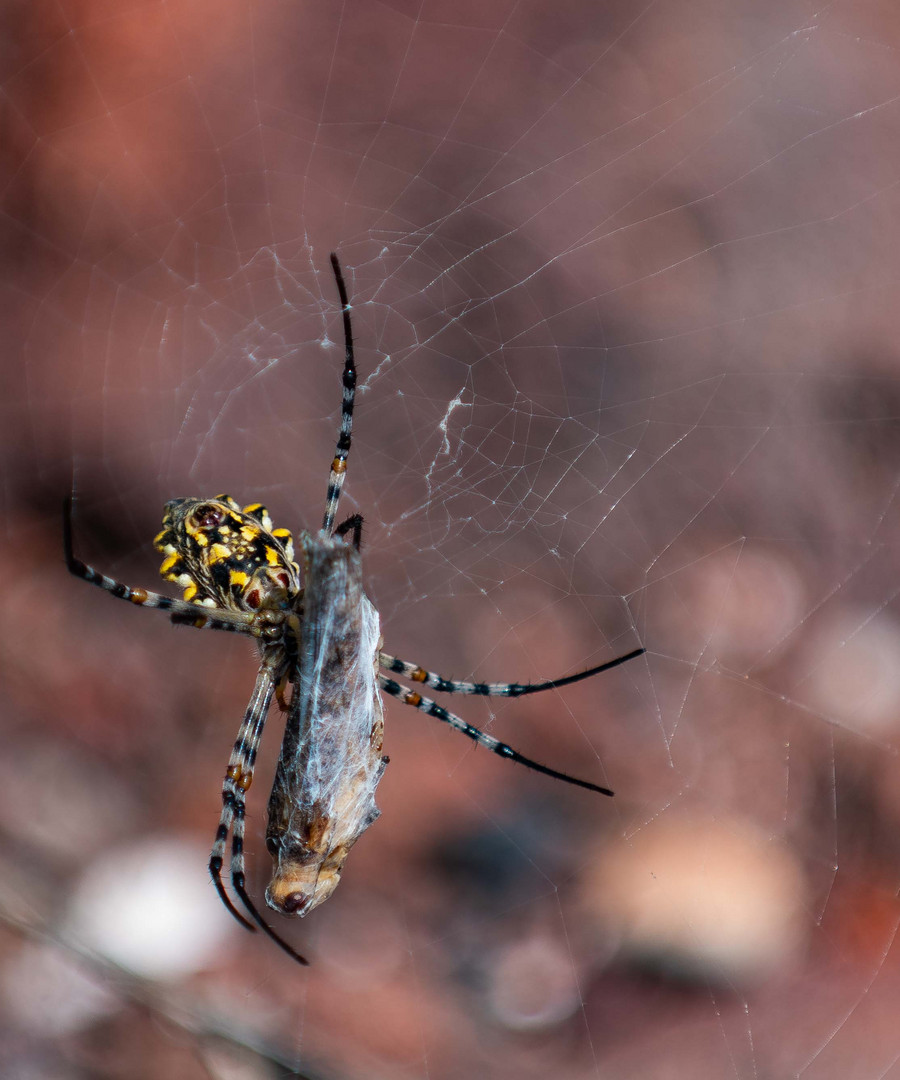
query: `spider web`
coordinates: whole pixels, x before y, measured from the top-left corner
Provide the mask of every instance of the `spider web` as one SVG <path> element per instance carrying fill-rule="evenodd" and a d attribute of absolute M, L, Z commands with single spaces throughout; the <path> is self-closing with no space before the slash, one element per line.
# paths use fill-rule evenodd
<path fill-rule="evenodd" d="M 6 504 L 5 744 L 2 992 L 17 1075 L 408 1077 L 900 1078 L 898 928 L 898 424 L 896 227 L 900 170 L 900 22 L 891 4 L 679 0 L 651 3 L 102 3 L 7 5 L 2 73 Z M 645 645 L 647 655 L 590 682 L 508 703 L 455 699 L 446 704 L 531 757 L 617 790 L 607 801 L 500 762 L 437 723 L 388 701 L 383 816 L 353 852 L 336 895 L 304 922 L 278 926 L 314 963 L 304 971 L 227 920 L 204 878 L 224 767 L 255 670 L 246 642 L 169 627 L 66 578 L 59 557 L 58 501 L 74 484 L 79 551 L 118 579 L 153 587 L 161 505 L 172 496 L 224 493 L 267 504 L 278 526 L 318 527 L 337 427 L 343 342 L 329 251 L 339 252 L 351 297 L 360 386 L 343 512 L 362 512 L 368 588 L 381 613 L 387 650 L 448 676 L 527 681 L 563 675 Z M 247 853 L 256 897 L 267 881 L 263 810 L 281 722 L 273 715 L 250 804 Z"/>

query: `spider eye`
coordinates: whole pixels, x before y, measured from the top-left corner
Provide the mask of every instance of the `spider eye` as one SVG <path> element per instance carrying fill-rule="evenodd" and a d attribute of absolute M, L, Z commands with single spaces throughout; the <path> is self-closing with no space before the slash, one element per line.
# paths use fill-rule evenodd
<path fill-rule="evenodd" d="M 270 836 L 266 838 L 266 847 L 270 855 L 277 858 L 282 848 L 281 840 L 275 837 Z"/>
<path fill-rule="evenodd" d="M 222 523 L 225 518 L 225 513 L 221 508 L 214 505 L 205 505 L 197 509 L 192 516 L 192 523 L 196 528 L 203 529 L 212 529 L 217 527 Z"/>

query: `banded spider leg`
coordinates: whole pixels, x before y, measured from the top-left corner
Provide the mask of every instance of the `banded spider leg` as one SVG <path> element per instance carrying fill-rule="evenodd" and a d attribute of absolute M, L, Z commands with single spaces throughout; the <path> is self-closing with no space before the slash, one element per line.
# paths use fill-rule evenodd
<path fill-rule="evenodd" d="M 209 861 L 209 871 L 218 894 L 231 914 L 247 929 L 257 929 L 234 906 L 223 885 L 221 874 L 227 838 L 231 832 L 231 880 L 236 893 L 257 925 L 294 959 L 303 964 L 309 963 L 269 927 L 246 891 L 243 848 L 245 811 L 244 795 L 251 785 L 257 750 L 272 698 L 279 684 L 285 677 L 293 650 L 285 644 L 291 642 L 297 620 L 283 611 L 267 608 L 252 612 L 176 599 L 138 587 L 126 585 L 98 571 L 75 555 L 73 545 L 72 498 L 64 499 L 63 527 L 64 553 L 67 567 L 71 573 L 115 596 L 143 607 L 154 608 L 167 612 L 175 623 L 202 629 L 222 630 L 244 634 L 256 639 L 264 657 L 251 698 L 234 745 L 222 789 L 223 809 Z"/>
<path fill-rule="evenodd" d="M 451 680 L 383 652 L 379 652 L 379 665 L 389 671 L 402 674 L 406 677 L 443 693 L 473 695 L 515 697 L 570 685 L 618 666 L 644 653 L 645 649 L 640 648 L 615 659 L 573 675 L 533 684 L 503 683 L 479 683 Z M 553 778 L 611 797 L 615 792 L 605 787 L 573 777 L 528 758 L 509 746 L 468 723 L 431 699 L 412 690 L 383 675 L 379 675 L 379 684 L 384 692 L 428 715 L 440 720 L 497 755 Z"/>
<path fill-rule="evenodd" d="M 381 651 L 378 611 L 365 594 L 360 556 L 363 518 L 357 513 L 334 527 L 350 454 L 357 377 L 347 290 L 337 256 L 330 255 L 341 306 L 344 344 L 340 425 L 330 470 L 321 530 L 301 533 L 303 586 L 290 532 L 275 528 L 264 506 L 255 502 L 241 508 L 230 496 L 175 499 L 166 504 L 163 527 L 153 543 L 165 557 L 159 573 L 185 590 L 181 600 L 120 583 L 82 562 L 73 552 L 70 498 L 64 508 L 64 550 L 69 572 L 123 600 L 167 612 L 175 623 L 244 634 L 256 640 L 261 661 L 252 695 L 234 743 L 222 787 L 222 810 L 209 862 L 210 877 L 227 910 L 247 929 L 260 928 L 297 962 L 307 962 L 266 923 L 247 892 L 244 861 L 245 796 L 252 783 L 258 748 L 273 695 L 287 715 L 281 753 L 269 802 L 266 843 L 276 865 L 266 894 L 267 905 L 285 915 L 305 915 L 330 895 L 338 883 L 348 851 L 379 814 L 374 794 L 384 769 L 382 691 L 444 723 L 499 756 L 558 780 L 609 796 L 610 789 L 545 766 L 478 729 L 434 701 L 378 672 L 378 668 L 440 693 L 513 697 L 561 688 L 611 669 L 644 653 L 642 648 L 574 675 L 533 683 L 489 683 L 452 680 Z M 251 919 L 238 912 L 221 876 L 231 836 L 230 876 L 233 891 Z M 290 706 L 281 699 L 284 686 L 291 685 Z"/>

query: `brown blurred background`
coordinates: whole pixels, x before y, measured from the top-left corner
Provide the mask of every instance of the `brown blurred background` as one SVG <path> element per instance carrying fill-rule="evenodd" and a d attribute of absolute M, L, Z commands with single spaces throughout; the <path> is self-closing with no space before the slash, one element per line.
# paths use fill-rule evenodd
<path fill-rule="evenodd" d="M 4 509 L 0 843 L 0 1057 L 14 1079 L 315 1077 L 323 1079 L 900 1077 L 898 548 L 900 20 L 892 4 L 681 0 L 645 6 L 572 2 L 133 3 L 68 0 L 3 4 L 0 64 Z M 344 510 L 364 513 L 368 590 L 382 613 L 387 649 L 449 676 L 528 680 L 566 674 L 645 644 L 648 655 L 589 683 L 515 702 L 451 701 L 461 714 L 539 760 L 616 788 L 609 801 L 512 767 L 400 704 L 389 702 L 381 819 L 359 843 L 334 898 L 303 922 L 278 926 L 313 962 L 305 971 L 229 920 L 205 878 L 223 770 L 256 670 L 247 642 L 173 627 L 69 578 L 61 562 L 60 500 L 74 488 L 78 552 L 112 576 L 157 588 L 153 543 L 167 498 L 223 492 L 268 505 L 279 527 L 318 527 L 336 430 L 342 348 L 329 250 L 339 251 L 351 294 L 361 384 Z M 268 876 L 263 810 L 281 722 L 274 714 L 250 804 L 250 884 L 260 898 Z"/>

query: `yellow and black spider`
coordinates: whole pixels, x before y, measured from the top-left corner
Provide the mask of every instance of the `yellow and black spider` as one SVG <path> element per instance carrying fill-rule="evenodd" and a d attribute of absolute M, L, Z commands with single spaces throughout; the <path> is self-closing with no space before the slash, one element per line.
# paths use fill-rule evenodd
<path fill-rule="evenodd" d="M 610 669 L 644 653 L 642 648 L 577 674 L 536 683 L 477 683 L 448 679 L 382 651 L 378 614 L 363 590 L 360 554 L 362 517 L 356 514 L 334 527 L 350 449 L 356 380 L 349 302 L 339 262 L 333 253 L 331 260 L 342 307 L 345 348 L 340 431 L 330 473 L 323 523 L 318 533 L 300 533 L 301 564 L 296 563 L 291 533 L 275 528 L 264 506 L 255 502 L 241 508 L 228 494 L 209 499 L 185 498 L 169 501 L 155 545 L 164 556 L 160 574 L 185 590 L 180 600 L 112 580 L 74 556 L 70 499 L 65 502 L 63 547 L 70 572 L 124 600 L 169 612 L 173 622 L 249 635 L 257 640 L 261 661 L 256 683 L 231 754 L 222 789 L 223 810 L 208 865 L 214 884 L 230 913 L 249 930 L 255 927 L 233 905 L 221 878 L 226 846 L 231 834 L 231 885 L 253 921 L 297 961 L 307 962 L 265 922 L 246 890 L 243 846 L 246 790 L 251 786 L 258 747 L 273 695 L 287 713 L 283 743 L 268 808 L 267 845 L 275 864 L 265 901 L 283 915 L 303 916 L 327 898 L 336 887 L 349 849 L 379 814 L 373 796 L 388 759 L 382 756 L 383 718 L 380 690 L 446 723 L 494 753 L 556 779 L 610 796 L 609 788 L 570 776 L 530 759 L 381 672 L 398 674 L 441 693 L 515 697 L 569 685 Z M 292 689 L 289 705 L 283 695 L 288 685 Z"/>

